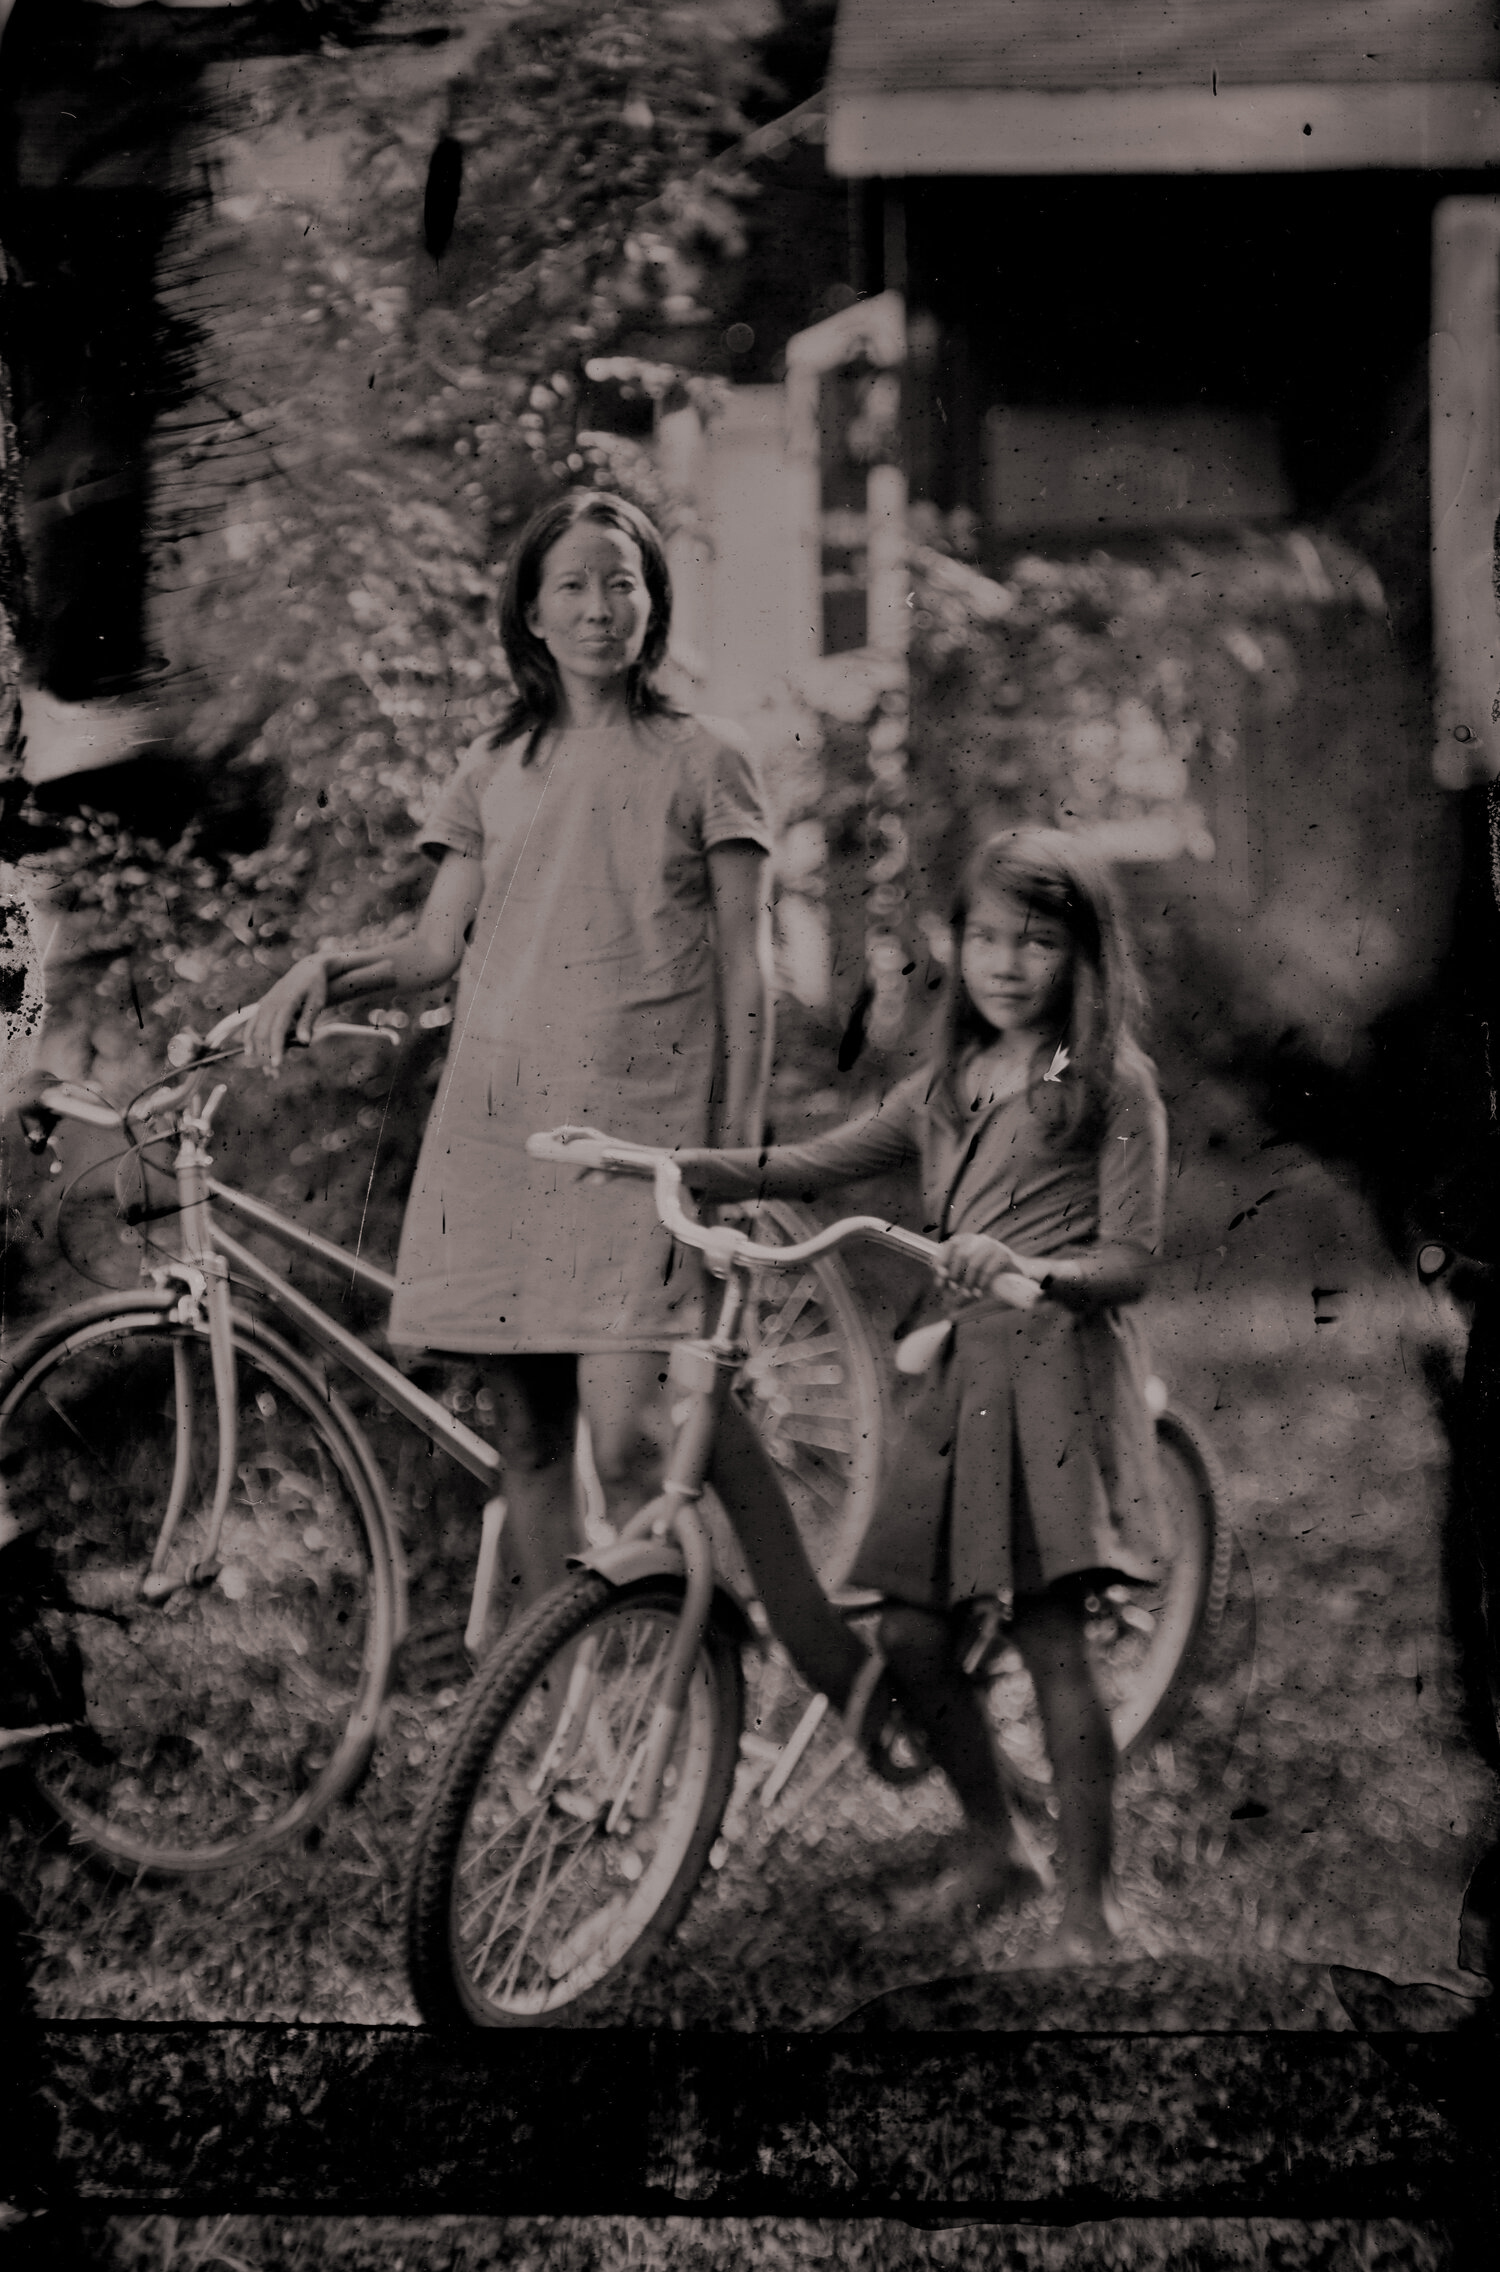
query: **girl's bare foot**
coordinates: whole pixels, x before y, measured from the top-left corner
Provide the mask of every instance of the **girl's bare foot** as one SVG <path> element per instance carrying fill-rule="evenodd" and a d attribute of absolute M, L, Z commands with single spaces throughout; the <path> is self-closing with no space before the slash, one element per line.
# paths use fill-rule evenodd
<path fill-rule="evenodd" d="M 1036 1951 L 1021 1961 L 1027 1968 L 1055 1968 L 1096 1965 L 1110 1961 L 1119 1954 L 1119 1943 L 1128 1929 L 1128 1918 L 1108 1880 L 1101 1889 L 1069 1894 L 1056 1929 Z"/>
<path fill-rule="evenodd" d="M 926 1916 L 936 1913 L 966 1927 L 975 1927 L 990 1917 L 1051 1889 L 1054 1881 L 1050 1863 L 1024 1824 L 1017 1818 L 1002 1830 L 967 1833 L 965 1857 L 915 1903 Z"/>

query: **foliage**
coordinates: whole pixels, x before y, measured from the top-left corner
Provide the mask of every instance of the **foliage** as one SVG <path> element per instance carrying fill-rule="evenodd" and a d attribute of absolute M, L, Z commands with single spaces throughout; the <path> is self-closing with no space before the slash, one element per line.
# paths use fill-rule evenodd
<path fill-rule="evenodd" d="M 1376 960 L 1359 965 L 1360 933 L 1334 931 L 1276 836 L 1321 821 L 1322 862 L 1341 889 L 1390 874 L 1422 832 L 1412 794 L 1408 680 L 1391 645 L 1381 584 L 1366 562 L 1326 532 L 1237 530 L 1195 538 L 1143 537 L 1114 546 L 1018 555 L 989 577 L 972 568 L 970 527 L 919 509 L 913 514 L 911 756 L 906 805 L 910 952 L 931 983 L 943 949 L 946 908 L 966 849 L 991 829 L 1031 822 L 1084 830 L 1174 907 L 1156 957 L 1158 982 L 1191 1015 L 1195 977 L 1212 965 L 1224 1039 L 1303 1021 L 1358 1023 L 1361 990 L 1379 982 Z M 865 810 L 871 774 L 869 736 L 882 681 L 857 657 L 822 665 L 808 691 L 823 710 L 826 819 L 834 852 L 842 954 L 858 965 Z M 1281 977 L 1226 952 L 1228 933 L 1253 915 L 1293 949 Z M 1402 968 L 1395 938 L 1382 934 L 1385 972 Z M 1359 896 L 1362 917 L 1382 924 L 1373 893 Z M 1201 942 L 1208 961 L 1183 953 L 1184 935 Z M 1244 840 L 1248 825 L 1270 840 L 1269 853 Z"/>
<path fill-rule="evenodd" d="M 462 72 L 437 48 L 357 48 L 267 65 L 208 151 L 226 186 L 214 212 L 188 211 L 167 280 L 169 312 L 199 337 L 198 395 L 157 436 L 153 633 L 174 670 L 162 717 L 177 746 L 195 754 L 219 806 L 269 814 L 269 842 L 219 841 L 212 811 L 175 846 L 87 813 L 36 863 L 66 943 L 50 974 L 50 1053 L 72 1069 L 127 1083 L 178 1027 L 199 1029 L 260 992 L 291 957 L 321 942 L 346 942 L 413 909 L 429 871 L 412 847 L 413 825 L 462 750 L 502 711 L 509 690 L 492 618 L 505 532 L 556 488 L 584 481 L 623 490 L 660 515 L 664 503 L 640 443 L 598 421 L 602 398 L 617 429 L 683 375 L 676 346 L 693 338 L 695 264 L 735 244 L 735 177 L 712 166 L 744 126 L 737 99 L 758 77 L 744 34 L 766 15 L 757 0 L 720 6 L 546 0 L 519 13 L 460 7 Z M 452 238 L 435 261 L 419 238 L 428 156 L 443 138 L 463 150 L 463 179 Z M 294 1075 L 269 1109 L 246 1108 L 280 1155 L 341 1135 Z M 266 133 L 307 154 L 309 174 L 346 183 L 336 199 L 282 190 L 276 164 L 255 188 L 256 142 Z M 425 1098 L 423 1040 L 414 1093 L 392 1114 L 385 1168 L 399 1185 Z M 351 1230 L 369 1199 L 361 1172 L 332 1192 L 329 1228 Z M 372 1228 L 388 1245 L 381 1177 Z"/>

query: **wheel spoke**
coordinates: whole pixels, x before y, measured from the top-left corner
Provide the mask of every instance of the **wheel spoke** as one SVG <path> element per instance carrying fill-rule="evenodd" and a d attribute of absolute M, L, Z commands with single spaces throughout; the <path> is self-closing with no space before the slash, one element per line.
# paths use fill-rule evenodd
<path fill-rule="evenodd" d="M 78 1651 L 90 1725 L 103 1741 L 56 1745 L 36 1768 L 40 1787 L 80 1840 L 139 1868 L 192 1872 L 247 1858 L 323 1812 L 361 1762 L 353 1730 L 370 1731 L 389 1660 L 394 1589 L 380 1516 L 334 1402 L 265 1338 L 236 1339 L 244 1441 L 257 1446 L 229 1508 L 216 1580 L 145 1602 L 137 1591 L 166 1505 L 176 1457 L 176 1397 L 167 1395 L 181 1362 L 207 1372 L 207 1336 L 145 1313 L 95 1322 L 41 1347 L 32 1365 L 21 1352 L 0 1415 L 0 1465 L 26 1479 L 11 1490 L 46 1535 L 64 1597 L 57 1611 Z M 216 1462 L 217 1407 L 211 1395 L 195 1400 L 194 1466 Z M 201 1549 L 202 1512 L 185 1516 L 179 1543 L 186 1563 Z M 251 1471 L 300 1481 L 301 1490 L 257 1489 Z"/>

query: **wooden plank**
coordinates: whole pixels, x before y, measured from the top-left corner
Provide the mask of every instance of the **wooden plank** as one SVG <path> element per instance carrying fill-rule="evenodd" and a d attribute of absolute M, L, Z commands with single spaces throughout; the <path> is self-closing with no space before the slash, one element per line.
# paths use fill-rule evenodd
<path fill-rule="evenodd" d="M 1500 722 L 1494 717 L 1500 690 L 1500 623 L 1494 579 L 1495 529 L 1500 506 L 1500 198 L 1453 198 L 1440 201 L 1433 219 L 1433 304 L 1430 351 L 1432 573 L 1436 691 L 1434 769 L 1443 785 L 1456 788 L 1500 775 Z"/>
<path fill-rule="evenodd" d="M 357 2212 L 616 2213 L 987 2216 L 1049 2221 L 1122 2215 L 1419 2216 L 1499 2199 L 1493 2032 L 1368 2038 L 1353 2034 L 745 2036 L 519 2031 L 445 2041 L 419 2029 L 77 2025 L 42 2026 L 30 2045 L 55 2126 L 56 2171 L 42 2191 L 56 2208 Z"/>
<path fill-rule="evenodd" d="M 1485 79 L 1498 75 L 1500 39 L 1491 8 L 1480 0 L 1246 0 L 1004 0 L 923 0 L 841 0 L 832 72 L 836 89 L 890 90 L 913 86 L 1051 88 L 1203 84 L 1216 69 L 1221 84 Z"/>
<path fill-rule="evenodd" d="M 835 176 L 895 178 L 914 175 L 1301 172 L 1372 167 L 1413 169 L 1485 166 L 1500 159 L 1500 87 L 1466 82 L 1335 87 L 1308 83 L 1245 87 L 1180 87 L 1062 92 L 988 89 L 831 92 L 827 160 Z"/>

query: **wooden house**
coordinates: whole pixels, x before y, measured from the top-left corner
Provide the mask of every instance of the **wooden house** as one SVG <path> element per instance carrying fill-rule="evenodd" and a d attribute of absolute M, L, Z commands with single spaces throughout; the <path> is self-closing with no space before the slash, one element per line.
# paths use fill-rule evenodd
<path fill-rule="evenodd" d="M 719 515 L 715 580 L 737 597 L 704 642 L 730 706 L 774 673 L 774 656 L 901 646 L 900 595 L 878 566 L 897 492 L 969 525 L 971 564 L 1002 590 L 1017 558 L 1083 565 L 1099 555 L 1181 583 L 1219 576 L 1230 556 L 1288 562 L 1282 613 L 1184 624 L 1183 639 L 1213 645 L 1216 672 L 1188 671 L 1201 713 L 1184 775 L 1110 841 L 1194 941 L 1231 1024 L 1263 1039 L 1292 1030 L 1326 1063 L 1347 1063 L 1372 1023 L 1430 983 L 1448 941 L 1458 848 L 1455 791 L 1500 772 L 1500 654 L 1490 566 L 1500 475 L 1500 31 L 1479 0 L 1434 9 L 1426 0 L 959 0 L 841 0 L 825 109 L 829 193 L 849 199 L 854 243 L 850 308 L 788 343 L 785 391 L 743 389 L 709 450 L 740 487 L 782 483 L 785 507 L 741 537 L 734 513 Z M 888 466 L 862 499 L 826 449 L 829 417 L 807 403 L 807 372 L 864 374 L 900 354 L 903 401 Z M 905 948 L 925 880 L 885 872 L 867 943 L 871 968 Z M 873 357 L 861 307 L 905 311 L 900 348 Z M 876 606 L 866 622 L 841 599 L 866 534 Z M 901 803 L 921 800 L 925 722 L 918 705 Z M 821 508 L 822 607 L 809 598 L 809 514 Z M 1172 690 L 1133 689 L 1170 744 Z M 1015 735 L 1059 732 L 1050 716 L 1009 721 Z M 762 555 L 760 611 L 746 588 L 751 553 Z M 1182 826 L 1160 825 L 1175 796 Z"/>

